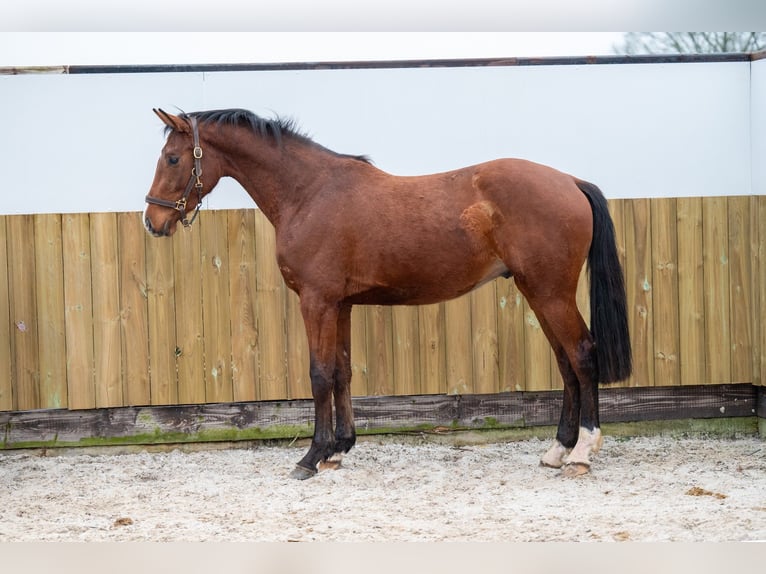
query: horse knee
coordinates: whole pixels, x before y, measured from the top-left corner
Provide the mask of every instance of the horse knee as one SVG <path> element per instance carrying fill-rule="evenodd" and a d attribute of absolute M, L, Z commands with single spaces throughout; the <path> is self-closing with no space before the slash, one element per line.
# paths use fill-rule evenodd
<path fill-rule="evenodd" d="M 312 360 L 310 366 L 309 372 L 312 390 L 315 398 L 332 392 L 334 384 L 334 366 L 325 365 Z"/>

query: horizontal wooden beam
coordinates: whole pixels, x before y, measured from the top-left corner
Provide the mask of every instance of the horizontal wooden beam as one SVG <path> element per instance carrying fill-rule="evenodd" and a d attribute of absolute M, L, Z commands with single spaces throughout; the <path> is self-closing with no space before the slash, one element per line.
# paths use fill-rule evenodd
<path fill-rule="evenodd" d="M 644 54 L 636 55 L 517 57 L 444 59 L 344 61 L 220 64 L 100 65 L 26 66 L 0 67 L 0 75 L 27 75 L 50 74 L 88 75 L 101 74 L 246 72 L 321 70 L 436 68 L 547 66 L 656 64 L 746 62 L 758 60 L 764 57 L 762 52 L 753 54 L 745 53 L 705 54 Z"/>
<path fill-rule="evenodd" d="M 309 400 L 293 400 L 175 406 L 121 407 L 84 410 L 58 409 L 0 413 L 0 449 L 58 447 L 274 439 L 286 439 L 311 436 L 313 424 L 313 403 Z M 519 428 L 554 425 L 558 422 L 562 396 L 560 391 L 520 392 L 483 395 L 441 395 L 358 397 L 353 400 L 357 429 L 361 434 L 388 433 L 418 430 Z M 747 384 L 728 384 L 643 388 L 607 388 L 601 390 L 600 410 L 602 423 L 621 422 L 766 416 L 766 393 L 763 388 Z"/>

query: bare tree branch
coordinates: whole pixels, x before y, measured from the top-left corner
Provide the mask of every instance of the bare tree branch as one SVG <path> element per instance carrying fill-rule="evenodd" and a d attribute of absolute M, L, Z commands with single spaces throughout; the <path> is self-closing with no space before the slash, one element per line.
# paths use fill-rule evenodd
<path fill-rule="evenodd" d="M 766 50 L 766 32 L 629 32 L 624 35 L 623 44 L 613 46 L 614 53 L 631 55 L 642 54 L 700 54 L 741 52 L 748 53 Z"/>

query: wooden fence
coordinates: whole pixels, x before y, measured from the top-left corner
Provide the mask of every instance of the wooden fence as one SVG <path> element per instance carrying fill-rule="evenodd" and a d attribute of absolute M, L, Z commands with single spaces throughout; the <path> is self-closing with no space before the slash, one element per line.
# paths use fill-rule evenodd
<path fill-rule="evenodd" d="M 169 405 L 300 398 L 310 397 L 306 341 L 296 297 L 285 288 L 275 263 L 273 228 L 258 210 L 203 211 L 192 230 L 180 230 L 171 240 L 150 238 L 144 231 L 139 213 L 0 215 L 0 411 L 57 408 L 81 409 L 135 405 Z M 626 275 L 636 373 L 624 386 L 654 386 L 750 382 L 760 385 L 766 378 L 766 242 L 766 196 L 610 200 Z M 353 395 L 478 394 L 520 390 L 535 391 L 562 388 L 555 363 L 537 321 L 511 281 L 500 279 L 458 300 L 424 307 L 357 307 L 353 313 Z M 581 280 L 579 304 L 587 310 L 587 283 Z"/>

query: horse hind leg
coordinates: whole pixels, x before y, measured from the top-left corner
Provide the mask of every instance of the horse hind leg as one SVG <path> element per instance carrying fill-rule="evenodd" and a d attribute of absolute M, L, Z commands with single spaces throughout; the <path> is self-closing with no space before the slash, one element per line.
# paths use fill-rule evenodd
<path fill-rule="evenodd" d="M 598 420 L 598 391 L 592 337 L 576 306 L 574 295 L 557 298 L 541 298 L 534 295 L 535 291 L 528 289 L 522 281 L 516 281 L 536 315 L 554 351 L 564 384 L 564 395 L 561 414 L 555 442 L 540 460 L 543 465 L 563 469 L 564 476 L 577 476 L 588 472 L 591 464 L 590 456 L 598 452 L 603 441 Z"/>
<path fill-rule="evenodd" d="M 576 444 L 579 430 L 580 396 L 579 383 L 563 347 L 556 345 L 554 351 L 564 384 L 563 402 L 555 440 L 551 446 L 541 458 L 541 465 L 552 468 L 562 468 L 566 463 L 567 457 Z"/>
<path fill-rule="evenodd" d="M 595 349 L 591 335 L 580 315 L 575 309 L 579 325 L 579 335 L 574 335 L 568 343 L 564 344 L 569 362 L 569 369 L 562 368 L 562 377 L 569 371 L 574 372 L 575 377 L 570 377 L 571 385 L 579 388 L 579 400 L 580 404 L 579 419 L 579 427 L 577 431 L 577 439 L 571 451 L 567 454 L 563 471 L 565 476 L 576 476 L 587 473 L 590 469 L 591 463 L 590 457 L 598 452 L 602 446 L 603 440 L 600 428 L 598 408 L 598 387 L 595 360 Z"/>
<path fill-rule="evenodd" d="M 581 399 L 580 425 L 576 444 L 566 458 L 564 470 L 564 476 L 577 476 L 588 472 L 591 465 L 590 456 L 599 452 L 603 444 L 603 436 L 600 429 L 598 406 L 598 385 L 595 358 L 595 348 L 590 334 L 586 329 L 584 338 L 580 340 L 575 351 L 576 358 L 572 360 L 576 371 L 580 389 Z"/>

